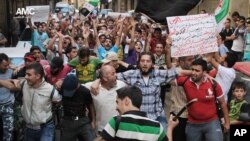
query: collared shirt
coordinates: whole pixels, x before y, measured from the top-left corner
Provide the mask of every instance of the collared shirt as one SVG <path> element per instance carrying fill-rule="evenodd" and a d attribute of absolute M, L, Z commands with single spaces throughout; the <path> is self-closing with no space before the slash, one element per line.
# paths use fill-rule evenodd
<path fill-rule="evenodd" d="M 142 92 L 143 98 L 142 104 L 140 108 L 140 110 L 146 112 L 149 118 L 152 119 L 156 119 L 160 116 L 162 111 L 163 111 L 163 107 L 160 96 L 160 84 L 163 82 L 168 82 L 175 78 L 177 74 L 175 68 L 171 68 L 173 69 L 165 70 L 154 70 L 150 73 L 148 83 L 146 84 L 144 80 L 140 70 L 139 69 L 135 70 L 130 70 L 122 73 L 118 73 L 117 76 L 118 79 L 123 81 L 130 85 L 134 85 L 140 88 Z"/>
<path fill-rule="evenodd" d="M 192 123 L 202 123 L 209 122 L 218 118 L 216 110 L 215 97 L 218 99 L 222 97 L 223 97 L 222 89 L 221 88 L 218 82 L 216 85 L 215 90 L 214 90 L 212 82 L 206 77 L 205 78 L 201 83 L 202 84 L 198 84 L 192 81 L 191 77 L 187 80 L 186 81 L 187 77 L 178 77 L 176 82 L 180 85 L 183 85 L 184 89 L 186 93 L 187 99 L 189 101 L 196 98 L 198 99 L 198 101 L 192 104 L 188 109 L 188 121 Z"/>

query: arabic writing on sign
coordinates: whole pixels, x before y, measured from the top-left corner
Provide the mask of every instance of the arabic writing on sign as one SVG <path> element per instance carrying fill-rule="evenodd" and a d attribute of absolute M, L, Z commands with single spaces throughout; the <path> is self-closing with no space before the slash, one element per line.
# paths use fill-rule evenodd
<path fill-rule="evenodd" d="M 212 52 L 214 52 L 218 50 L 216 39 L 216 32 L 217 26 L 214 15 L 202 14 L 198 14 L 200 15 L 179 16 L 173 17 L 167 17 L 168 26 L 169 28 L 169 32 L 172 38 L 171 56 L 174 57 L 187 56 Z"/>

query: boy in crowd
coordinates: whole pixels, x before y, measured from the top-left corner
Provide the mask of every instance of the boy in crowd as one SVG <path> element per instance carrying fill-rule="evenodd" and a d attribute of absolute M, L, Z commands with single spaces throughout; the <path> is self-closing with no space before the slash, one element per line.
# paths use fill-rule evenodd
<path fill-rule="evenodd" d="M 246 86 L 244 82 L 235 82 L 235 83 L 232 88 L 234 99 L 233 98 L 230 102 L 230 109 L 229 113 L 230 121 L 231 126 L 233 124 L 239 124 L 243 122 L 244 121 L 239 121 L 239 119 L 240 113 L 246 111 L 247 102 L 244 98 L 246 94 Z"/>

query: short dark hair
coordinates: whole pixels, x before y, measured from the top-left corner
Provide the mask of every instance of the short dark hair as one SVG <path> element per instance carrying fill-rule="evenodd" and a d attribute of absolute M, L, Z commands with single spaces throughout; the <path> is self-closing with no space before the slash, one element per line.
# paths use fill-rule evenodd
<path fill-rule="evenodd" d="M 225 41 L 226 37 L 226 35 L 222 32 L 219 33 L 219 34 L 221 37 L 222 41 Z"/>
<path fill-rule="evenodd" d="M 192 65 L 198 65 L 202 66 L 203 71 L 207 71 L 208 70 L 207 63 L 206 61 L 201 58 L 199 58 L 197 59 L 192 62 Z"/>
<path fill-rule="evenodd" d="M 42 66 L 39 62 L 35 62 L 33 63 L 32 63 L 26 66 L 26 70 L 33 69 L 34 70 L 36 74 L 40 74 L 42 79 L 44 76 L 44 70 Z"/>
<path fill-rule="evenodd" d="M 77 49 L 77 47 L 73 46 L 71 47 L 69 47 L 65 49 L 65 54 L 70 53 L 73 49 Z"/>
<path fill-rule="evenodd" d="M 246 20 L 244 16 L 239 16 L 239 20 L 241 20 L 245 22 Z"/>
<path fill-rule="evenodd" d="M 78 36 L 75 36 L 74 40 L 76 41 L 80 38 L 84 39 L 85 38 L 81 35 L 76 35 Z"/>
<path fill-rule="evenodd" d="M 234 11 L 232 14 L 232 17 L 235 16 L 239 17 L 240 15 L 238 11 Z"/>
<path fill-rule="evenodd" d="M 8 61 L 9 61 L 9 57 L 4 53 L 0 53 L 0 62 L 1 64 L 3 60 Z"/>
<path fill-rule="evenodd" d="M 154 29 L 154 32 L 160 32 L 161 34 L 162 30 L 162 29 L 157 27 L 157 28 Z"/>
<path fill-rule="evenodd" d="M 246 84 L 242 81 L 235 81 L 232 86 L 232 88 L 233 92 L 236 88 L 240 89 L 244 89 L 242 90 L 246 91 Z"/>
<path fill-rule="evenodd" d="M 78 55 L 80 58 L 89 57 L 90 56 L 90 52 L 89 48 L 85 47 L 83 47 L 78 50 Z"/>
<path fill-rule="evenodd" d="M 142 34 L 142 30 L 139 28 L 137 28 L 134 30 L 140 34 Z"/>
<path fill-rule="evenodd" d="M 142 91 L 140 90 L 141 89 L 135 86 L 127 86 L 122 88 L 121 88 L 117 90 L 117 97 L 122 100 L 126 97 L 127 97 L 131 100 L 133 105 L 138 108 L 140 108 L 140 107 L 142 103 Z"/>
<path fill-rule="evenodd" d="M 51 60 L 50 67 L 55 69 L 56 68 L 62 68 L 63 66 L 63 59 L 60 57 L 56 57 L 58 56 L 55 57 Z"/>
<path fill-rule="evenodd" d="M 228 20 L 231 24 L 231 19 L 230 18 L 226 18 L 226 20 Z"/>
<path fill-rule="evenodd" d="M 155 58 L 153 54 L 154 53 L 148 52 L 142 52 L 139 57 L 138 64 L 139 64 L 141 59 L 143 55 L 149 55 L 151 60 L 152 60 L 152 63 L 155 64 Z"/>
<path fill-rule="evenodd" d="M 41 53 L 41 49 L 37 46 L 32 46 L 30 49 L 31 54 L 34 50 L 39 50 Z"/>
<path fill-rule="evenodd" d="M 232 68 L 237 61 L 238 58 L 237 55 L 231 52 L 228 52 L 226 58 L 225 57 L 225 62 L 227 62 L 227 67 Z"/>

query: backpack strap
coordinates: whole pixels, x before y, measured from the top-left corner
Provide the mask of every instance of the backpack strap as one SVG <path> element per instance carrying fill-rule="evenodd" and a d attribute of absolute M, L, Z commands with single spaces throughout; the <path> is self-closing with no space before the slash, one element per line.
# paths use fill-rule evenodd
<path fill-rule="evenodd" d="M 55 89 L 54 85 L 51 93 L 50 96 L 51 102 L 52 100 L 54 95 Z"/>
<path fill-rule="evenodd" d="M 26 80 L 24 80 L 21 84 L 21 92 L 23 90 L 24 84 Z"/>

